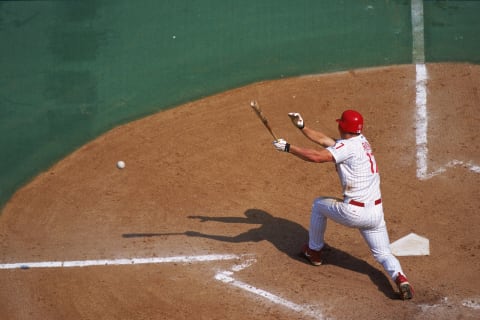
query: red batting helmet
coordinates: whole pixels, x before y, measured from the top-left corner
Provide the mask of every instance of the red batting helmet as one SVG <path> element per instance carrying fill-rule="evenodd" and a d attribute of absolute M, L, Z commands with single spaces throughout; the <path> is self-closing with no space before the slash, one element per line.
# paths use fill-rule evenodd
<path fill-rule="evenodd" d="M 342 114 L 341 118 L 336 120 L 339 124 L 339 126 L 344 132 L 353 133 L 357 133 L 355 134 L 361 133 L 361 132 L 363 128 L 363 119 L 362 115 L 358 112 L 353 110 L 347 110 L 342 113 Z"/>

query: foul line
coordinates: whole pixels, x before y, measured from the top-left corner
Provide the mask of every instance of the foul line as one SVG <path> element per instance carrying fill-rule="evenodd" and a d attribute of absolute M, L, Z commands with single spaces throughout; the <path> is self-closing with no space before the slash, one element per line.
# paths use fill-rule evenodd
<path fill-rule="evenodd" d="M 186 263 L 203 262 L 225 260 L 239 259 L 240 257 L 236 255 L 228 254 L 230 255 L 210 255 L 188 256 L 163 257 L 141 258 L 120 259 L 104 260 L 62 261 L 40 262 L 9 263 L 4 264 L 0 264 L 0 269 L 19 269 L 42 268 L 56 268 L 79 267 L 101 266 L 116 265 L 128 265 L 149 264 L 172 263 Z"/>
<path fill-rule="evenodd" d="M 427 140 L 428 125 L 427 102 L 427 89 L 428 75 L 425 63 L 424 30 L 424 19 L 423 0 L 411 0 L 412 35 L 413 41 L 412 59 L 416 66 L 416 153 L 417 169 L 416 174 L 418 179 L 425 180 L 445 172 L 449 168 L 458 166 L 462 166 L 475 173 L 480 173 L 480 166 L 470 162 L 466 163 L 458 160 L 453 160 L 449 162 L 443 167 L 433 172 L 428 173 L 428 147 Z"/>
<path fill-rule="evenodd" d="M 245 255 L 240 256 L 232 254 L 227 254 L 223 255 L 210 255 L 188 256 L 161 257 L 141 258 L 108 259 L 92 260 L 57 261 L 35 262 L 8 263 L 0 264 L 0 269 L 20 269 L 43 268 L 60 268 L 79 267 L 131 265 L 173 263 L 187 263 L 204 262 L 226 260 L 236 260 L 244 258 Z M 215 279 L 257 295 L 277 304 L 315 319 L 324 319 L 322 315 L 318 310 L 313 310 L 310 306 L 299 305 L 261 289 L 256 288 L 246 283 L 236 280 L 232 277 L 234 273 L 242 270 L 252 265 L 257 260 L 250 258 L 241 263 L 233 266 L 230 271 L 223 271 L 219 272 L 215 275 Z"/>
<path fill-rule="evenodd" d="M 427 135 L 428 128 L 427 109 L 427 93 L 426 85 L 428 76 L 425 64 L 417 64 L 416 67 L 416 144 L 417 150 L 416 154 L 417 164 L 417 178 L 422 179 L 427 177 L 427 169 L 428 167 L 427 162 L 428 158 Z"/>
<path fill-rule="evenodd" d="M 427 70 L 425 65 L 424 38 L 423 0 L 411 0 L 412 37 L 413 41 L 412 59 L 416 66 L 416 144 L 417 150 L 416 154 L 417 166 L 417 178 L 422 179 L 427 176 L 427 157 L 428 153 L 427 142 L 427 131 L 428 127 L 427 110 L 427 78 L 428 80 Z"/>

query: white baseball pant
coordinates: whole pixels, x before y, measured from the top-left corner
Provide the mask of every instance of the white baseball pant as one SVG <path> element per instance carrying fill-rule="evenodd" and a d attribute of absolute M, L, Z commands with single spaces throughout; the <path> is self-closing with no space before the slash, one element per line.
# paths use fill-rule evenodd
<path fill-rule="evenodd" d="M 309 247 L 314 250 L 320 250 L 325 245 L 324 236 L 327 224 L 327 218 L 345 226 L 358 229 L 367 243 L 376 261 L 380 263 L 391 278 L 394 281 L 399 272 L 404 275 L 399 261 L 392 253 L 390 249 L 390 243 L 383 212 L 383 207 L 381 203 L 377 205 L 371 204 L 366 204 L 365 207 L 361 207 L 346 203 L 339 199 L 327 197 L 320 197 L 314 200 L 312 207 L 309 234 Z"/>

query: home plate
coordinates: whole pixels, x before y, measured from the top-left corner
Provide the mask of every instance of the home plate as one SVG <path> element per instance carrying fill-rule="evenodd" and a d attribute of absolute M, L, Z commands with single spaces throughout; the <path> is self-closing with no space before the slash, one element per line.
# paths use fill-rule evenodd
<path fill-rule="evenodd" d="M 430 254 L 429 245 L 429 239 L 420 236 L 414 233 L 410 233 L 410 234 L 390 244 L 390 249 L 391 247 L 392 253 L 396 256 L 415 256 L 428 255 Z"/>

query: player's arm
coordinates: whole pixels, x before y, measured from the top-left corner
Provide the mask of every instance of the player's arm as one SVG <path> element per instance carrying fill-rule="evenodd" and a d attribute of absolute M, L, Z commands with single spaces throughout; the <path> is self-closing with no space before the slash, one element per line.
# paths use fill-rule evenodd
<path fill-rule="evenodd" d="M 306 148 L 298 147 L 290 144 L 288 152 L 294 155 L 303 160 L 310 162 L 320 163 L 329 162 L 335 162 L 333 155 L 326 149 L 318 150 Z"/>
<path fill-rule="evenodd" d="M 331 152 L 327 149 L 318 150 L 314 149 L 299 147 L 294 145 L 290 145 L 286 140 L 282 139 L 278 139 L 273 142 L 274 148 L 279 151 L 288 152 L 305 161 L 318 163 L 329 162 L 336 162 Z"/>
<path fill-rule="evenodd" d="M 326 148 L 335 145 L 335 141 L 334 139 L 319 131 L 314 130 L 308 127 L 306 127 L 304 121 L 302 117 L 299 113 L 289 113 L 288 115 L 295 126 L 301 130 L 304 135 L 310 140 Z"/>
<path fill-rule="evenodd" d="M 319 131 L 314 130 L 308 127 L 304 126 L 305 127 L 301 130 L 304 135 L 310 140 L 320 145 L 325 148 L 335 145 L 335 140 L 330 137 Z"/>

